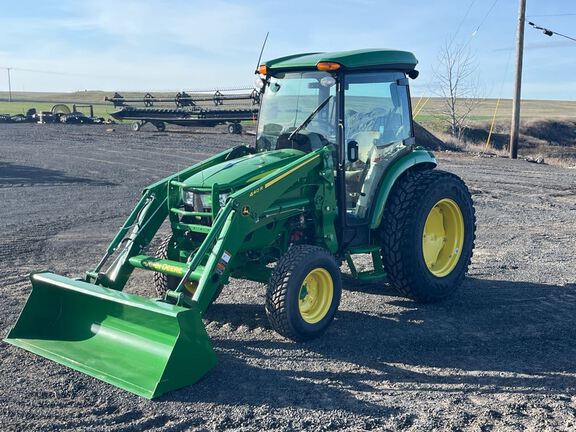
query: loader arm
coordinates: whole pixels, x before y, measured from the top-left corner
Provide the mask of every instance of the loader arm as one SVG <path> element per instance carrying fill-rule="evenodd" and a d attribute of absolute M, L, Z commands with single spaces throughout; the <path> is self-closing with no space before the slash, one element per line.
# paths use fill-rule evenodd
<path fill-rule="evenodd" d="M 106 253 L 95 268 L 87 272 L 84 281 L 109 288 L 119 290 L 123 289 L 134 268 L 129 262 L 130 258 L 139 254 L 150 242 L 168 215 L 169 210 L 167 200 L 170 181 L 182 181 L 195 174 L 209 167 L 225 161 L 233 152 L 238 155 L 249 153 L 248 147 L 240 146 L 219 153 L 206 160 L 185 169 L 169 177 L 163 179 L 147 187 L 143 192 L 139 201 L 126 220 L 122 227 L 107 248 Z M 107 261 L 118 251 L 118 253 L 113 261 L 105 271 L 102 270 Z"/>
<path fill-rule="evenodd" d="M 251 152 L 247 147 L 238 147 L 218 154 L 207 160 L 149 186 L 143 193 L 142 197 L 110 244 L 105 255 L 94 270 L 87 272 L 84 280 L 72 279 L 48 272 L 31 274 L 32 291 L 16 323 L 9 333 L 5 341 L 147 398 L 154 398 L 168 391 L 196 382 L 216 364 L 216 357 L 197 308 L 193 305 L 185 308 L 132 294 L 121 292 L 134 267 L 129 261 L 148 244 L 168 214 L 167 195 L 170 181 L 180 181 L 210 166 Z M 108 259 L 115 255 L 115 259 L 105 272 L 100 271 Z"/>
<path fill-rule="evenodd" d="M 211 228 L 203 242 L 187 264 L 186 270 L 177 288 L 167 293 L 167 300 L 171 299 L 178 305 L 196 305 L 202 314 L 206 310 L 219 286 L 227 283 L 231 271 L 235 266 L 236 256 L 248 235 L 272 223 L 281 221 L 307 211 L 313 211 L 320 214 L 316 237 L 319 244 L 334 252 L 338 249 L 334 222 L 335 216 L 334 209 L 336 205 L 334 189 L 332 153 L 330 147 L 324 147 L 308 154 L 239 190 L 231 195 L 227 203 L 218 213 Z M 278 202 L 280 197 L 291 187 L 313 185 L 316 191 L 303 198 Z M 199 283 L 192 296 L 186 294 L 185 283 L 190 280 Z M 316 170 L 319 175 L 309 175 Z M 202 265 L 201 271 L 197 270 Z"/>

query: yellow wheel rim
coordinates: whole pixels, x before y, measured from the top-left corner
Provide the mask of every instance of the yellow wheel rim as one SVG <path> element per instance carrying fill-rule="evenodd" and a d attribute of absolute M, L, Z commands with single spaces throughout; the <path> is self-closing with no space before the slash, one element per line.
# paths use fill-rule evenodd
<path fill-rule="evenodd" d="M 464 239 L 464 221 L 461 210 L 456 202 L 451 199 L 446 198 L 437 202 L 428 214 L 424 228 L 422 243 L 423 256 L 427 267 L 430 272 L 437 277 L 443 277 L 449 275 L 456 266 L 461 256 Z"/>
<path fill-rule="evenodd" d="M 329 272 L 323 268 L 316 268 L 309 272 L 305 278 L 300 288 L 298 298 L 298 306 L 300 314 L 304 321 L 311 324 L 317 323 L 323 319 L 329 311 L 333 297 L 333 283 L 332 278 Z"/>

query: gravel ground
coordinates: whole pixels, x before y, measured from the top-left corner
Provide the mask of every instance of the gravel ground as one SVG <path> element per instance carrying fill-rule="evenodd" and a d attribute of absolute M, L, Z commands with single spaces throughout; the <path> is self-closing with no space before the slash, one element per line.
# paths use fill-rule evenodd
<path fill-rule="evenodd" d="M 199 383 L 151 402 L 4 343 L 0 345 L 0 430 L 180 431 L 189 430 L 481 430 L 576 430 L 576 241 L 576 172 L 527 162 L 440 154 L 440 168 L 460 174 L 471 188 L 477 209 L 477 246 L 467 281 L 455 295 L 441 304 L 421 306 L 402 298 L 384 284 L 359 285 L 345 275 L 342 302 L 335 320 L 323 338 L 300 345 L 283 339 L 270 329 L 263 310 L 264 286 L 244 281 L 232 281 L 209 313 L 208 327 L 220 364 Z M 164 133 L 148 131 L 132 133 L 126 125 L 107 133 L 105 126 L 33 125 L 0 125 L 0 293 L 3 301 L 0 328 L 3 336 L 15 321 L 30 290 L 27 272 L 44 268 L 75 277 L 94 265 L 147 184 L 240 141 L 250 142 L 252 137 L 223 134 L 223 129 Z M 127 291 L 151 294 L 151 273 L 136 273 Z"/>

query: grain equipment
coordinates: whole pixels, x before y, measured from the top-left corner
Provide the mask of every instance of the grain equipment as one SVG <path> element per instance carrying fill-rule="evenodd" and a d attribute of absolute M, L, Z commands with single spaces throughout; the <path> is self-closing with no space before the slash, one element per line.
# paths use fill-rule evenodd
<path fill-rule="evenodd" d="M 415 144 L 407 77 L 416 78 L 416 60 L 412 53 L 388 50 L 363 50 L 346 52 L 298 54 L 269 61 L 259 66 L 258 83 L 264 92 L 255 145 L 232 148 L 147 187 L 140 200 L 96 267 L 82 278 L 72 279 L 47 272 L 31 274 L 32 293 L 6 341 L 148 398 L 195 382 L 214 366 L 216 360 L 201 317 L 232 277 L 268 283 L 265 309 L 272 327 L 281 335 L 297 341 L 317 337 L 325 331 L 335 315 L 341 296 L 340 264 L 347 260 L 354 278 L 365 281 L 387 281 L 405 295 L 423 303 L 444 299 L 463 282 L 474 246 L 475 216 L 469 190 L 456 175 L 436 170 L 433 154 Z M 149 299 L 121 291 L 134 269 L 152 270 L 159 299 Z M 155 256 L 146 255 L 146 247 L 167 218 L 172 231 Z M 372 270 L 357 271 L 353 257 L 366 253 L 373 261 Z"/>
<path fill-rule="evenodd" d="M 133 120 L 132 129 L 138 131 L 148 123 L 154 125 L 158 131 L 164 131 L 166 123 L 182 126 L 211 127 L 222 124 L 227 124 L 229 133 L 242 134 L 242 121 L 254 121 L 258 115 L 260 99 L 260 92 L 255 89 L 247 93 L 245 88 L 225 91 L 199 92 L 189 94 L 185 92 L 179 92 L 173 97 L 154 96 L 150 93 L 146 93 L 142 98 L 128 98 L 116 93 L 111 97 L 106 97 L 105 100 L 112 103 L 117 110 L 110 115 L 120 121 Z M 230 102 L 241 104 L 233 107 L 223 107 L 224 103 Z M 143 103 L 144 107 L 126 105 L 132 103 Z M 166 107 L 166 103 L 174 103 L 176 108 Z M 158 104 L 165 104 L 159 107 Z"/>

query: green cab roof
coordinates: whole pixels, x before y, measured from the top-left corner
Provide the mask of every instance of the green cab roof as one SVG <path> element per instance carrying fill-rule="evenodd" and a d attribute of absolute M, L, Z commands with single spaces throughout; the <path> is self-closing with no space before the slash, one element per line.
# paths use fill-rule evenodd
<path fill-rule="evenodd" d="M 413 53 L 404 51 L 385 49 L 364 49 L 360 50 L 320 53 L 305 53 L 292 55 L 269 60 L 263 63 L 272 71 L 287 70 L 310 69 L 316 69 L 316 65 L 321 62 L 332 62 L 339 63 L 344 69 L 392 69 L 406 71 L 414 70 L 418 62 Z"/>

